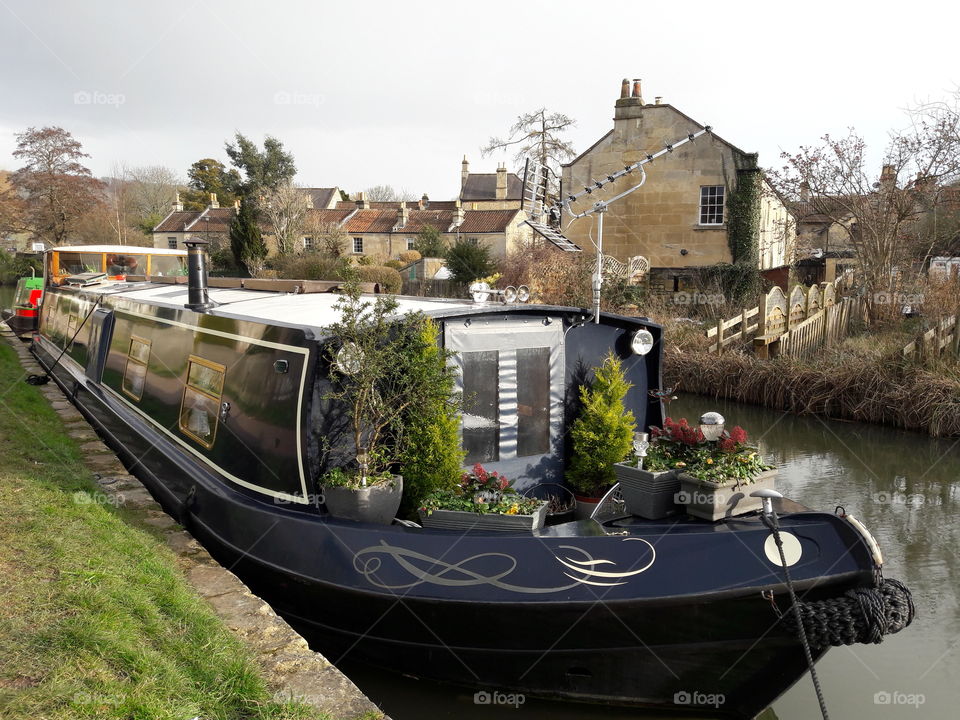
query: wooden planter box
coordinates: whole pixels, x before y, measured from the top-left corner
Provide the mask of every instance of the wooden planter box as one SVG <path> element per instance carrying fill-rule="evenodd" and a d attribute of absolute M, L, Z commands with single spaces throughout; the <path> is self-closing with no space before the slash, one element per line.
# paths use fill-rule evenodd
<path fill-rule="evenodd" d="M 618 463 L 613 466 L 620 485 L 621 494 L 625 502 L 627 511 L 634 515 L 647 519 L 655 520 L 664 518 L 676 512 L 676 500 L 681 484 L 675 470 L 659 471 L 648 471 L 629 464 Z"/>
<path fill-rule="evenodd" d="M 762 506 L 762 499 L 749 496 L 758 489 L 774 489 L 777 470 L 772 469 L 763 472 L 755 478 L 753 482 L 742 484 L 738 487 L 734 481 L 719 487 L 710 483 L 704 483 L 684 473 L 679 474 L 681 503 L 686 506 L 686 512 L 690 515 L 712 521 L 760 510 Z"/>
<path fill-rule="evenodd" d="M 426 510 L 419 510 L 421 525 L 426 528 L 458 530 L 469 530 L 511 532 L 532 531 L 543 527 L 548 503 L 544 502 L 533 515 L 509 515 L 493 513 L 482 514 L 466 511 L 458 511 L 438 509 L 432 511 L 428 514 Z"/>

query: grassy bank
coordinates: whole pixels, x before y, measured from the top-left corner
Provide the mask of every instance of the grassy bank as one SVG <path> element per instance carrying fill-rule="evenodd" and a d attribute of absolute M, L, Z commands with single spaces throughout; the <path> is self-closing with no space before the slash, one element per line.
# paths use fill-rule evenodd
<path fill-rule="evenodd" d="M 0 341 L 0 599 L 0 717 L 10 720 L 97 718 L 179 720 L 314 718 L 304 706 L 274 702 L 248 652 L 186 583 L 176 566 L 175 557 L 152 535 L 125 522 L 121 510 L 109 506 L 82 463 L 77 444 L 66 435 L 60 421 L 38 390 L 22 382 L 23 372 L 12 349 Z"/>
<path fill-rule="evenodd" d="M 670 385 L 678 383 L 684 391 L 759 405 L 772 409 L 880 424 L 925 432 L 934 437 L 960 436 L 960 366 L 954 361 L 938 361 L 925 366 L 899 358 L 889 349 L 903 346 L 861 335 L 808 360 L 785 358 L 763 360 L 737 351 L 718 356 L 699 349 L 670 347 L 665 353 L 664 378 Z"/>

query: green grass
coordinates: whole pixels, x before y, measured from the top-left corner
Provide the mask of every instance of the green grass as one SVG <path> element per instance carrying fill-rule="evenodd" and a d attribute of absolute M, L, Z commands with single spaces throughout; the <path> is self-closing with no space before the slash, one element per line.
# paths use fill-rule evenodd
<path fill-rule="evenodd" d="M 313 718 L 313 711 L 299 704 L 275 702 L 243 644 L 233 636 L 183 579 L 173 554 L 151 534 L 128 524 L 105 500 L 82 463 L 77 444 L 64 433 L 63 425 L 37 389 L 22 382 L 23 372 L 12 349 L 0 341 L 0 716 L 7 720 L 110 718 L 129 720 L 201 720 Z"/>

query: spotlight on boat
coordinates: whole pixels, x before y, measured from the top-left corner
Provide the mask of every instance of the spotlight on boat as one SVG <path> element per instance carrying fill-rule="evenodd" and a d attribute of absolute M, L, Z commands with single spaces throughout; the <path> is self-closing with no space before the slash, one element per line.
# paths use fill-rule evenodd
<path fill-rule="evenodd" d="M 356 373 L 360 370 L 363 359 L 363 352 L 353 343 L 348 342 L 343 345 L 336 354 L 335 364 L 338 371 L 345 375 L 352 375 Z"/>
<path fill-rule="evenodd" d="M 631 340 L 631 349 L 634 354 L 641 355 L 647 355 L 653 347 L 654 343 L 654 337 L 647 329 L 639 329 L 633 336 Z"/>
<path fill-rule="evenodd" d="M 530 298 L 530 292 L 529 288 L 525 285 L 520 285 L 517 289 L 517 300 L 522 303 L 527 302 Z"/>
<path fill-rule="evenodd" d="M 723 416 L 717 412 L 712 411 L 703 414 L 700 418 L 699 423 L 699 428 L 707 441 L 717 441 L 721 436 L 724 430 L 725 420 Z"/>
<path fill-rule="evenodd" d="M 502 292 L 503 299 L 505 303 L 511 304 L 516 302 L 518 298 L 518 293 L 517 288 L 511 286 L 507 286 Z"/>
<path fill-rule="evenodd" d="M 482 303 L 486 302 L 491 292 L 489 285 L 485 282 L 475 282 L 470 285 L 469 288 L 472 298 L 475 303 Z"/>

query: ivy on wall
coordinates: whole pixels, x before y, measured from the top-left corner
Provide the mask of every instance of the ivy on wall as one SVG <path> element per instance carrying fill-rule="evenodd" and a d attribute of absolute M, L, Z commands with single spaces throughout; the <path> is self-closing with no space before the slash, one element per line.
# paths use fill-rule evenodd
<path fill-rule="evenodd" d="M 762 177 L 754 159 L 752 166 L 738 169 L 736 186 L 727 195 L 727 226 L 728 242 L 733 260 L 735 264 L 747 263 L 756 266 L 760 225 L 760 205 L 762 189 Z"/>

